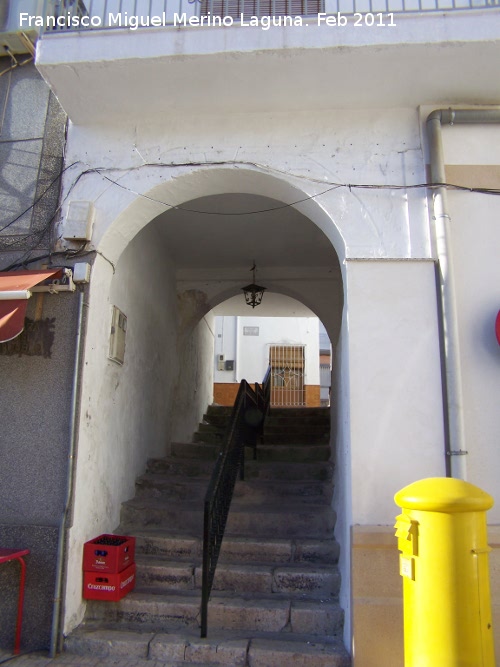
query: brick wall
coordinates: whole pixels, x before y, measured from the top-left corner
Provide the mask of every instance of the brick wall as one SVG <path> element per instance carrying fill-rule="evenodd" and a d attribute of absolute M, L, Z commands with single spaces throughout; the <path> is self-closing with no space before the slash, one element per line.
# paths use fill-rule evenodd
<path fill-rule="evenodd" d="M 214 383 L 214 403 L 221 405 L 230 406 L 234 404 L 239 387 L 239 383 Z"/>
<path fill-rule="evenodd" d="M 304 390 L 305 388 L 305 402 L 307 407 L 321 407 L 320 392 L 320 385 L 305 385 Z"/>
<path fill-rule="evenodd" d="M 238 391 L 239 385 L 238 383 L 214 383 L 214 403 L 228 406 L 233 405 Z M 305 391 L 305 403 L 307 407 L 318 407 L 321 405 L 320 396 L 320 385 L 307 385 L 304 387 Z"/>

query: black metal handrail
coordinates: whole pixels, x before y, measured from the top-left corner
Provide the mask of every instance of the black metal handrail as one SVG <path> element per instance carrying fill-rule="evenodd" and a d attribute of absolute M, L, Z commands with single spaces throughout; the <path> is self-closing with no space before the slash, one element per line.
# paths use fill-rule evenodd
<path fill-rule="evenodd" d="M 269 365 L 261 386 L 255 382 L 255 391 L 257 395 L 259 406 L 262 410 L 265 419 L 268 413 L 270 405 L 271 393 L 271 367 Z"/>
<path fill-rule="evenodd" d="M 223 441 L 222 448 L 215 465 L 205 498 L 204 509 L 203 559 L 202 568 L 201 636 L 207 637 L 208 604 L 235 484 L 238 471 L 242 480 L 244 477 L 244 451 L 247 446 L 253 447 L 255 459 L 257 442 L 262 432 L 263 421 L 268 409 L 266 402 L 267 389 L 257 388 L 255 392 L 246 381 L 242 379 Z"/>

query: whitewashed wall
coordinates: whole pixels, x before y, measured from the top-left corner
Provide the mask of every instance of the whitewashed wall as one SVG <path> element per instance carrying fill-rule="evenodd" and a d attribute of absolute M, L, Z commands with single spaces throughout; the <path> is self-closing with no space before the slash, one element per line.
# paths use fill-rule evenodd
<path fill-rule="evenodd" d="M 83 543 L 103 532 L 111 532 L 119 526 L 121 503 L 135 494 L 135 478 L 143 472 L 148 458 L 165 456 L 173 436 L 185 435 L 182 426 L 194 427 L 201 413 L 211 399 L 213 334 L 210 328 L 210 318 L 201 320 L 180 355 L 183 343 L 174 278 L 171 262 L 152 229 L 146 229 L 127 246 L 115 267 L 98 255 L 93 267 L 82 386 L 73 526 L 70 532 L 65 627 L 69 629 L 82 620 L 84 608 L 81 598 L 82 582 L 81 563 Z M 108 358 L 112 305 L 116 306 L 128 317 L 124 364 L 120 365 Z M 145 280 L 145 266 L 154 279 Z M 184 399 L 182 411 L 178 404 L 179 397 Z"/>
<path fill-rule="evenodd" d="M 353 523 L 366 524 L 388 524 L 395 513 L 394 493 L 411 482 L 425 477 L 445 475 L 439 345 L 436 311 L 434 267 L 431 261 L 348 261 L 347 270 L 348 289 L 351 295 L 348 306 L 349 352 L 352 501 Z"/>
<path fill-rule="evenodd" d="M 468 481 L 482 488 L 493 496 L 496 505 L 488 512 L 489 523 L 500 524 L 500 496 L 498 478 L 500 467 L 499 435 L 500 431 L 500 347 L 495 336 L 495 319 L 500 309 L 500 196 L 451 191 L 448 196 L 451 219 L 451 234 L 457 296 L 461 372 L 463 391 L 465 442 L 467 453 L 465 466 Z M 500 126 L 456 126 L 443 128 L 443 136 L 447 176 L 478 186 L 500 189 Z"/>

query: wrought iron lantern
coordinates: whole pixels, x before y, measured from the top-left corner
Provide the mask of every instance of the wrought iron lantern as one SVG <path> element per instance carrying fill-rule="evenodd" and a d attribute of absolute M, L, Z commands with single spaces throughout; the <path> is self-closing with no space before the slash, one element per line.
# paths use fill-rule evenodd
<path fill-rule="evenodd" d="M 251 270 L 253 273 L 253 283 L 241 288 L 244 292 L 245 300 L 247 304 L 254 308 L 259 305 L 262 301 L 263 295 L 267 287 L 260 286 L 255 283 L 255 276 L 256 266 L 255 261 Z"/>

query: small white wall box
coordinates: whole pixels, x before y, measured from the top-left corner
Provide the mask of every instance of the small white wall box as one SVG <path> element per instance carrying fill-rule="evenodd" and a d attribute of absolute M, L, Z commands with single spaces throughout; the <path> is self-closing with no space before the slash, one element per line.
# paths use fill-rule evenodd
<path fill-rule="evenodd" d="M 125 351 L 125 341 L 127 325 L 127 317 L 115 306 L 113 306 L 110 338 L 109 357 L 112 360 L 120 364 L 123 364 Z"/>
<path fill-rule="evenodd" d="M 88 201 L 71 201 L 68 206 L 64 229 L 64 238 L 68 240 L 91 240 L 92 232 L 94 217 L 94 206 L 92 202 Z"/>
<path fill-rule="evenodd" d="M 90 279 L 90 271 L 91 267 L 89 263 L 82 262 L 78 263 L 75 263 L 73 271 L 73 281 L 76 283 L 88 283 Z"/>
<path fill-rule="evenodd" d="M 220 372 L 221 371 L 225 370 L 225 365 L 224 356 L 223 354 L 219 354 L 218 356 L 217 354 L 217 359 L 218 363 L 217 368 Z"/>

